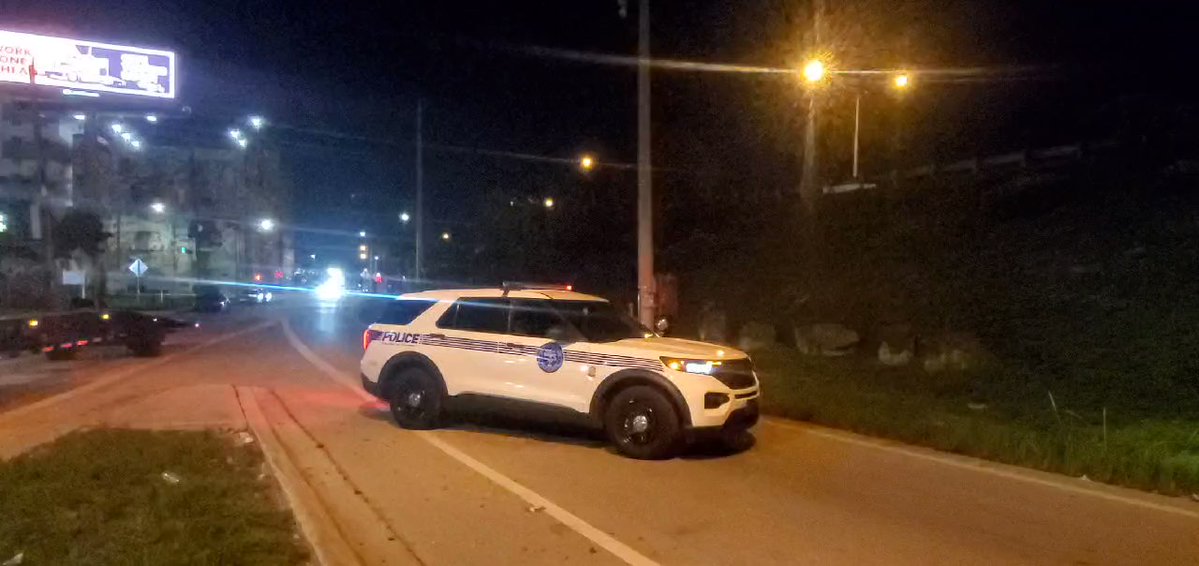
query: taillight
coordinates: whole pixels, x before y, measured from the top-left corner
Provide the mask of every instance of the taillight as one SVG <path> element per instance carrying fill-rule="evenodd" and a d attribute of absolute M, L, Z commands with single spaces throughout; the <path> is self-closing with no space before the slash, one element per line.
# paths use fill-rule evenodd
<path fill-rule="evenodd" d="M 362 347 L 365 353 L 371 342 L 377 338 L 381 333 L 380 331 L 369 329 L 364 331 L 362 339 Z"/>

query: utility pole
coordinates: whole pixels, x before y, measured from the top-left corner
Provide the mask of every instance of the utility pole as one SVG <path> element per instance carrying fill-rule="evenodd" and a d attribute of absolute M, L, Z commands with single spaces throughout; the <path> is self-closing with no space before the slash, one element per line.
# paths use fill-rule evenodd
<path fill-rule="evenodd" d="M 59 276 L 55 259 L 53 237 L 54 222 L 51 203 L 53 201 L 47 178 L 47 161 L 43 125 L 42 106 L 40 100 L 31 102 L 32 122 L 36 159 L 36 175 L 38 187 L 31 217 L 34 238 L 41 237 L 47 277 L 47 306 L 56 310 L 59 306 Z"/>
<path fill-rule="evenodd" d="M 861 90 L 856 92 L 855 101 L 854 129 L 853 142 L 852 178 L 856 182 L 859 177 L 859 147 L 860 115 Z"/>
<path fill-rule="evenodd" d="M 414 229 L 415 233 L 415 245 L 414 278 L 418 280 L 423 279 L 423 213 L 424 209 L 423 202 L 423 100 L 418 99 L 416 117 L 416 154 L 415 158 L 416 180 L 415 215 Z"/>
<path fill-rule="evenodd" d="M 637 235 L 638 262 L 639 318 L 641 323 L 648 327 L 653 327 L 656 310 L 653 238 L 653 208 L 651 163 L 650 66 L 650 17 L 649 0 L 639 0 L 639 37 L 638 85 L 638 226 Z"/>
<path fill-rule="evenodd" d="M 808 88 L 808 101 L 803 150 L 803 168 L 800 189 L 800 197 L 803 204 L 810 217 L 814 217 L 816 210 L 816 204 L 820 191 L 817 158 L 817 139 L 818 117 L 817 90 L 813 88 Z M 810 50 L 815 51 L 820 48 L 822 19 L 824 10 L 824 0 L 812 0 L 812 29 Z"/>

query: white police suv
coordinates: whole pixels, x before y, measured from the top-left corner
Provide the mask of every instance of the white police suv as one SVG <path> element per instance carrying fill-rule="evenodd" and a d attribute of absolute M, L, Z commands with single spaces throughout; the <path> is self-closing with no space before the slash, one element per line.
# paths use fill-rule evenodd
<path fill-rule="evenodd" d="M 621 453 L 638 459 L 668 458 L 698 433 L 713 432 L 728 440 L 739 438 L 758 421 L 759 385 L 747 354 L 727 347 L 655 335 L 600 297 L 565 290 L 506 285 L 503 289 L 446 290 L 414 293 L 389 301 L 363 335 L 362 384 L 367 391 L 388 402 L 396 423 L 405 428 L 426 429 L 438 426 L 448 397 L 472 395 L 496 397 L 569 409 L 602 428 Z"/>

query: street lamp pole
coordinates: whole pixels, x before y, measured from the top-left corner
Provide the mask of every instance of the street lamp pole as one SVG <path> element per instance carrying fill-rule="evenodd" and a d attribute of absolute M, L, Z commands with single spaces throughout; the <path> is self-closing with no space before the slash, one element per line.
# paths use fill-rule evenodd
<path fill-rule="evenodd" d="M 855 111 L 854 128 L 853 145 L 852 178 L 856 181 L 859 177 L 859 147 L 860 115 L 861 91 L 860 90 L 855 93 Z"/>
<path fill-rule="evenodd" d="M 648 327 L 653 327 L 656 310 L 654 267 L 651 153 L 650 86 L 650 55 L 649 0 L 639 0 L 638 125 L 638 264 L 638 305 L 640 322 Z"/>
<path fill-rule="evenodd" d="M 414 220 L 415 242 L 414 279 L 421 279 L 423 275 L 423 214 L 424 210 L 423 201 L 423 101 L 418 98 L 416 117 L 416 151 L 415 162 L 416 178 L 415 215 Z"/>

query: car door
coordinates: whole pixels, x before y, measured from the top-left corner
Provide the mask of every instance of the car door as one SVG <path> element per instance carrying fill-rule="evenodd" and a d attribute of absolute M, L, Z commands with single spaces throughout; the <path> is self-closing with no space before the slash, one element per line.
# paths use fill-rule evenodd
<path fill-rule="evenodd" d="M 450 306 L 436 323 L 437 330 L 422 338 L 422 344 L 429 344 L 428 354 L 443 374 L 450 394 L 473 393 L 488 395 L 505 395 L 507 390 L 501 383 L 502 366 L 506 357 L 503 351 L 508 327 L 508 300 L 501 298 L 478 298 L 462 297 Z"/>
<path fill-rule="evenodd" d="M 580 335 L 564 318 L 551 308 L 546 300 L 513 298 L 511 302 L 510 328 L 505 345 L 506 358 L 503 367 L 506 385 L 513 390 L 512 395 L 543 403 L 566 407 L 583 412 L 589 409 L 590 395 L 583 396 L 579 391 L 594 391 L 594 370 L 579 361 L 581 357 L 573 354 L 586 352 L 587 346 Z"/>

